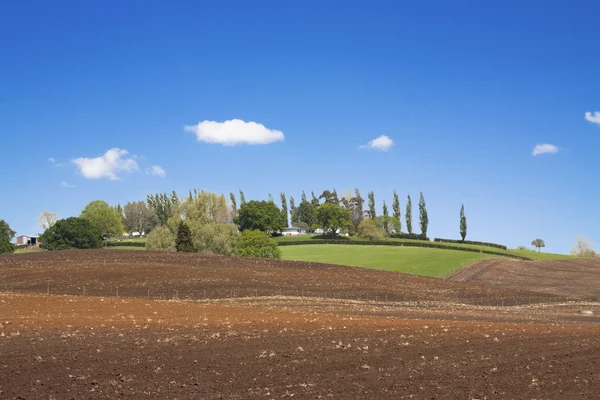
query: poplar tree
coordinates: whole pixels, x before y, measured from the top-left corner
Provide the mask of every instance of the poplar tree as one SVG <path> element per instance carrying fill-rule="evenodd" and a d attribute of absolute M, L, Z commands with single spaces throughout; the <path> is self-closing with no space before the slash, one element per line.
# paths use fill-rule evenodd
<path fill-rule="evenodd" d="M 460 216 L 460 233 L 462 240 L 463 241 L 464 241 L 467 235 L 467 220 L 464 211 L 464 203 L 461 207 Z"/>
<path fill-rule="evenodd" d="M 405 215 L 407 230 L 409 234 L 412 234 L 412 204 L 410 195 L 408 195 L 406 209 Z"/>
<path fill-rule="evenodd" d="M 421 231 L 421 234 L 425 237 L 427 237 L 428 224 L 429 220 L 424 197 L 422 192 L 420 193 L 419 208 L 419 219 Z"/>
<path fill-rule="evenodd" d="M 284 192 L 281 192 L 280 195 L 281 197 L 281 201 L 282 213 L 284 217 L 285 227 L 289 227 L 288 210 L 286 197 Z"/>
<path fill-rule="evenodd" d="M 392 206 L 393 210 L 393 217 L 397 222 L 397 223 L 399 227 L 398 232 L 399 234 L 401 230 L 401 212 L 399 198 L 398 194 L 396 190 L 394 190 L 393 193 L 393 202 Z"/>
<path fill-rule="evenodd" d="M 368 193 L 368 200 L 369 214 L 371 219 L 374 219 L 376 216 L 375 203 L 374 192 L 372 191 Z"/>

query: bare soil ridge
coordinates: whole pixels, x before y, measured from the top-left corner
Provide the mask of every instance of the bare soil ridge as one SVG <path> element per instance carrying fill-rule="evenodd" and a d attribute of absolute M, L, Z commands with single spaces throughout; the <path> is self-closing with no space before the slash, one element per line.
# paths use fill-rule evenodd
<path fill-rule="evenodd" d="M 457 282 L 472 283 L 515 290 L 525 290 L 571 298 L 581 298 L 593 300 L 600 300 L 600 259 L 579 259 L 532 261 L 515 261 L 504 259 L 486 259 L 463 268 L 448 276 L 446 280 Z"/>

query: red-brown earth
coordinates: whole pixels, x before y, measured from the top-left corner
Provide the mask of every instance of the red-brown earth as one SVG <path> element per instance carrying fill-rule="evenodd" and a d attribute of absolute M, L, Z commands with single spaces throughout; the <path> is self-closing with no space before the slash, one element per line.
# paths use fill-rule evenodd
<path fill-rule="evenodd" d="M 352 398 L 371 399 L 548 399 L 595 398 L 600 391 L 600 329 L 597 316 L 600 308 L 591 303 L 570 302 L 561 297 L 362 269 L 326 265 L 175 254 L 114 251 L 51 252 L 0 258 L 0 322 L 0 399 L 90 399 L 99 398 L 210 399 Z M 165 290 L 164 297 L 203 290 L 224 294 L 194 301 L 148 299 L 144 288 L 151 286 Z M 130 298 L 116 297 L 115 287 L 129 290 Z M 227 298 L 232 289 L 238 290 L 236 298 Z M 362 294 L 352 300 L 352 289 Z M 49 283 L 54 293 L 46 294 Z"/>

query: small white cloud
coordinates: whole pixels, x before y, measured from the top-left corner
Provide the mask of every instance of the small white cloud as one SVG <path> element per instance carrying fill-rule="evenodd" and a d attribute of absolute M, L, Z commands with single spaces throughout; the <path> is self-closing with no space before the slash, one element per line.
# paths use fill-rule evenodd
<path fill-rule="evenodd" d="M 153 166 L 152 166 L 150 170 L 151 175 L 155 176 L 164 177 L 165 177 L 166 173 L 164 169 L 161 167 L 157 165 Z"/>
<path fill-rule="evenodd" d="M 94 158 L 78 158 L 71 161 L 77 166 L 81 175 L 88 179 L 94 179 L 107 178 L 111 180 L 119 180 L 118 174 L 121 172 L 133 172 L 139 169 L 137 162 L 134 159 L 126 157 L 128 153 L 127 150 L 116 148 L 114 148 L 109 150 L 102 156 Z"/>
<path fill-rule="evenodd" d="M 372 140 L 365 145 L 362 145 L 361 148 L 369 148 L 374 149 L 380 151 L 388 151 L 394 144 L 393 140 L 387 136 L 386 135 L 382 135 Z"/>
<path fill-rule="evenodd" d="M 72 188 L 76 186 L 71 184 L 70 184 L 66 181 L 61 181 L 60 186 L 66 188 Z"/>
<path fill-rule="evenodd" d="M 532 156 L 537 156 L 543 154 L 554 154 L 559 152 L 560 150 L 557 146 L 550 144 L 537 144 L 534 148 L 532 152 Z"/>
<path fill-rule="evenodd" d="M 56 161 L 53 157 L 49 157 L 51 158 L 48 158 L 48 161 L 54 164 Z"/>
<path fill-rule="evenodd" d="M 585 119 L 590 122 L 595 124 L 599 124 L 600 126 L 600 112 L 598 111 L 597 111 L 593 113 L 591 112 L 586 112 L 585 115 Z"/>
<path fill-rule="evenodd" d="M 248 122 L 238 119 L 235 119 L 222 122 L 212 121 L 203 121 L 195 125 L 189 125 L 184 127 L 185 131 L 195 133 L 198 141 L 203 141 L 208 143 L 221 144 L 228 146 L 234 146 L 238 144 L 247 144 L 252 145 L 267 144 L 284 140 L 284 135 L 282 131 L 269 129 L 263 125 L 252 121 Z"/>

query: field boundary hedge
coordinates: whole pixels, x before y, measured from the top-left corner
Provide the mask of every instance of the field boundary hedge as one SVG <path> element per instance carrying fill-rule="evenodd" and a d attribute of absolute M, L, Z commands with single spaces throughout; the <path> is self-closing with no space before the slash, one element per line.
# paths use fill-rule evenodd
<path fill-rule="evenodd" d="M 145 242 L 128 242 L 124 241 L 126 242 L 106 242 L 104 243 L 104 247 L 120 247 L 124 246 L 129 247 L 144 247 L 145 249 Z"/>
<path fill-rule="evenodd" d="M 379 241 L 349 241 L 327 240 L 300 240 L 298 241 L 294 241 L 278 242 L 278 246 L 308 245 L 326 244 L 339 245 L 368 245 L 387 246 L 436 248 L 436 249 L 453 250 L 496 255 L 521 260 L 526 261 L 530 261 L 532 259 L 514 254 L 498 252 L 491 250 L 478 249 L 465 247 L 455 246 L 438 242 L 428 242 L 424 241 L 420 242 Z"/>
<path fill-rule="evenodd" d="M 507 250 L 507 246 L 493 243 L 476 241 L 470 241 L 466 240 L 464 241 L 460 240 L 448 239 L 438 238 L 434 238 L 434 242 L 445 243 L 452 243 L 461 244 L 476 245 L 490 247 L 498 248 L 500 249 Z"/>

